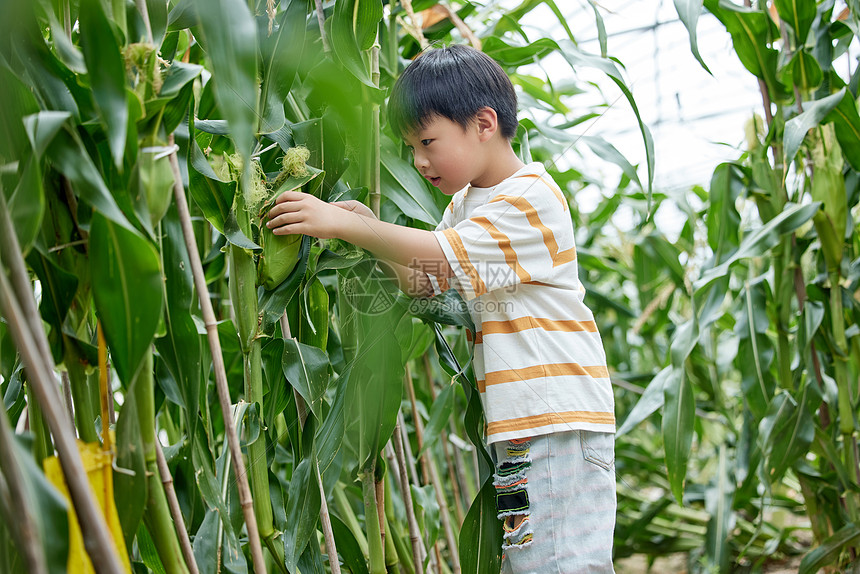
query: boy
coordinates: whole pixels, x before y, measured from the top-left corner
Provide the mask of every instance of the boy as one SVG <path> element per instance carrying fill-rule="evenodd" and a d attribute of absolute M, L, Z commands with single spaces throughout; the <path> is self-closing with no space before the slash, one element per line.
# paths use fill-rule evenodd
<path fill-rule="evenodd" d="M 270 212 L 268 226 L 278 234 L 301 233 L 324 238 L 337 237 L 369 250 L 394 265 L 401 286 L 409 295 L 425 297 L 455 286 L 468 302 L 475 324 L 474 368 L 487 422 L 487 442 L 495 450 L 497 502 L 504 533 L 502 572 L 548 574 L 611 573 L 615 508 L 613 396 L 602 346 L 591 312 L 583 303 L 584 291 L 578 279 L 572 222 L 565 198 L 540 163 L 522 164 L 510 145 L 517 128 L 515 91 L 502 69 L 487 55 L 462 45 L 426 51 L 408 67 L 393 88 L 389 104 L 389 122 L 413 151 L 415 168 L 444 194 L 454 196 L 436 230 L 431 232 L 378 221 L 367 207 L 354 201 L 329 204 L 300 192 L 284 192 Z"/>

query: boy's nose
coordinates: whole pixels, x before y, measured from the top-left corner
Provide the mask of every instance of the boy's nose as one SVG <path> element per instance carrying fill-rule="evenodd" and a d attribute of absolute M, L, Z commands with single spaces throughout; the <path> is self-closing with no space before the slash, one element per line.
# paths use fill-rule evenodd
<path fill-rule="evenodd" d="M 429 167 L 429 162 L 426 157 L 422 154 L 415 153 L 414 158 L 414 164 L 416 168 L 420 171 L 425 168 Z"/>

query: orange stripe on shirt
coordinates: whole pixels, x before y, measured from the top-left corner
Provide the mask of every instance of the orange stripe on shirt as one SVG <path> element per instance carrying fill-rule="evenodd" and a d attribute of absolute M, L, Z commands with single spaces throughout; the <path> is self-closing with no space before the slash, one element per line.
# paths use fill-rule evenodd
<path fill-rule="evenodd" d="M 569 249 L 558 253 L 556 258 L 554 258 L 553 263 L 553 268 L 563 264 L 567 263 L 576 259 L 576 250 L 574 246 Z"/>
<path fill-rule="evenodd" d="M 579 332 L 583 331 L 592 332 L 597 332 L 597 327 L 595 321 L 559 320 L 555 320 L 546 318 L 526 316 L 506 321 L 483 321 L 481 334 L 507 334 L 514 333 L 530 329 L 539 328 L 548 331 Z"/>
<path fill-rule="evenodd" d="M 506 263 L 517 275 L 521 282 L 531 281 L 531 276 L 518 263 L 518 259 L 516 253 L 511 245 L 510 239 L 490 222 L 486 217 L 471 218 L 471 220 L 485 229 L 496 242 L 504 254 Z"/>
<path fill-rule="evenodd" d="M 544 242 L 553 258 L 558 251 L 558 245 L 551 230 L 543 224 L 536 210 L 528 200 L 521 196 L 512 196 L 500 195 L 491 200 L 490 203 L 501 201 L 505 201 L 515 207 L 525 215 L 530 225 L 541 233 Z"/>
<path fill-rule="evenodd" d="M 490 202 L 505 201 L 515 207 L 526 216 L 531 226 L 541 233 L 544 243 L 550 254 L 554 267 L 570 262 L 576 258 L 576 251 L 573 247 L 567 250 L 560 252 L 557 242 L 551 230 L 543 224 L 535 208 L 523 197 L 499 195 Z"/>
<path fill-rule="evenodd" d="M 561 203 L 564 208 L 564 211 L 567 211 L 568 207 L 567 203 L 560 189 L 556 186 L 550 181 L 539 175 L 535 174 L 524 174 L 515 177 L 532 178 L 537 179 L 546 185 L 557 197 Z"/>
<path fill-rule="evenodd" d="M 475 296 L 479 296 L 487 292 L 486 286 L 473 265 L 470 260 L 467 252 L 458 233 L 452 227 L 442 232 L 452 247 L 464 273 L 470 280 Z"/>
<path fill-rule="evenodd" d="M 611 413 L 587 411 L 567 411 L 556 413 L 549 413 L 513 419 L 502 420 L 489 423 L 487 430 L 489 435 L 537 428 L 557 424 L 591 423 L 613 425 L 615 424 L 615 416 Z"/>
<path fill-rule="evenodd" d="M 552 363 L 550 364 L 530 366 L 519 369 L 498 370 L 486 373 L 486 386 L 533 379 L 540 377 L 573 376 L 590 376 L 594 378 L 609 378 L 607 366 L 584 366 L 577 363 Z"/>

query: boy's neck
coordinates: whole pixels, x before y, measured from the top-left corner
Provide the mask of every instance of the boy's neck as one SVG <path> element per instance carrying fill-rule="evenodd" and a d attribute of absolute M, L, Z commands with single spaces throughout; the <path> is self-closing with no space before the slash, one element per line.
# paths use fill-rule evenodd
<path fill-rule="evenodd" d="M 486 159 L 485 168 L 479 176 L 471 181 L 472 187 L 487 188 L 497 185 L 524 167 L 525 165 L 515 153 L 507 139 L 503 139 L 499 141 L 487 142 L 491 146 L 486 151 Z"/>

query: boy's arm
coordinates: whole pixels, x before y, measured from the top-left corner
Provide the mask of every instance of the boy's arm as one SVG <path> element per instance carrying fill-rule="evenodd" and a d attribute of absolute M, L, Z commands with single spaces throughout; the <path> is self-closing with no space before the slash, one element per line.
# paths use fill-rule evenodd
<path fill-rule="evenodd" d="M 432 294 L 426 274 L 431 274 L 446 278 L 452 276 L 453 272 L 434 234 L 429 231 L 400 226 L 363 215 L 357 211 L 327 203 L 307 193 L 287 191 L 281 194 L 268 214 L 269 220 L 267 224 L 276 235 L 305 234 L 321 238 L 338 238 L 368 250 L 380 258 L 400 266 L 395 268 L 401 288 L 416 277 L 415 270 L 426 277 L 418 275 L 416 285 L 426 285 L 428 289 L 421 288 L 422 296 Z"/>
<path fill-rule="evenodd" d="M 434 291 L 427 274 L 421 270 L 412 268 L 389 261 L 385 261 L 385 265 L 381 265 L 383 272 L 389 276 L 394 276 L 398 282 L 400 290 L 409 296 L 414 298 L 429 297 L 433 296 Z"/>

